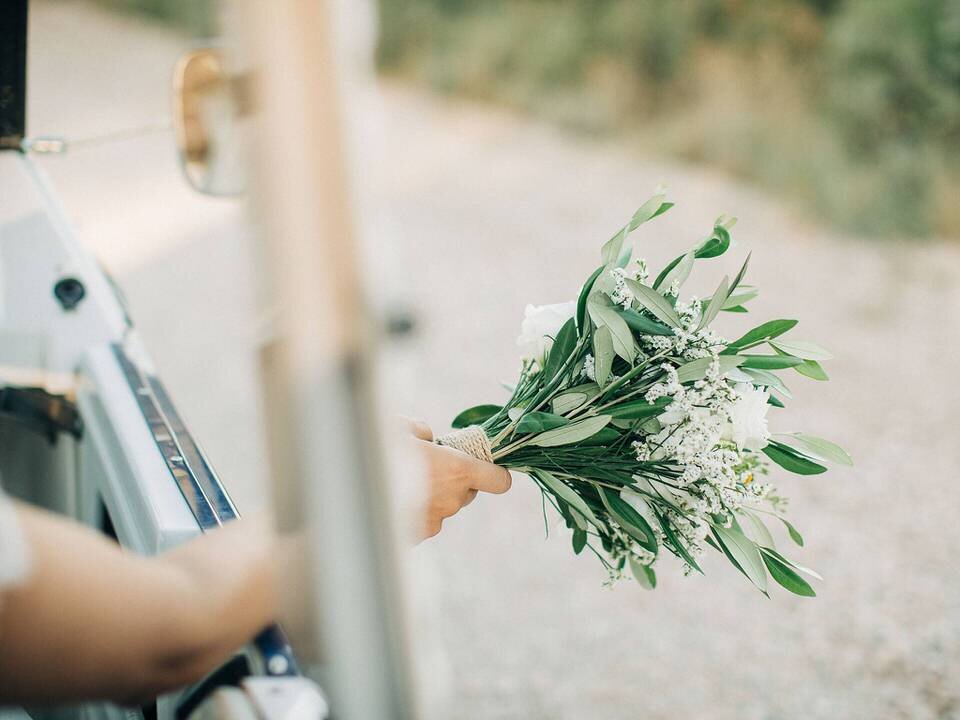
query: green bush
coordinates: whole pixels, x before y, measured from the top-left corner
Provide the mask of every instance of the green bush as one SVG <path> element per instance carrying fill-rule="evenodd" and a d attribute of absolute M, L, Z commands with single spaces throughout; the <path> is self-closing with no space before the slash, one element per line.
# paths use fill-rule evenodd
<path fill-rule="evenodd" d="M 719 166 L 795 196 L 843 228 L 880 235 L 960 234 L 960 156 L 960 0 L 485 0 L 380 0 L 381 32 L 377 58 L 383 71 L 418 80 L 444 93 L 454 92 L 507 103 L 581 130 L 625 133 L 664 153 Z"/>
<path fill-rule="evenodd" d="M 197 37 L 213 37 L 216 29 L 216 0 L 99 0 L 100 4 L 121 11 L 141 14 L 178 27 Z"/>

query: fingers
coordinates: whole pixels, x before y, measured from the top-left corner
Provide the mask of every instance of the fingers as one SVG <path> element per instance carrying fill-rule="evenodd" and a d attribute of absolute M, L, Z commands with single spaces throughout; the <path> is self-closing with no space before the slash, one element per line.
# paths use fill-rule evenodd
<path fill-rule="evenodd" d="M 433 493 L 428 502 L 422 524 L 421 539 L 432 537 L 439 533 L 442 528 L 443 521 L 453 516 L 472 501 L 477 494 L 477 490 L 459 490 L 454 486 L 448 486 L 440 489 L 434 488 Z"/>
<path fill-rule="evenodd" d="M 404 423 L 408 430 L 412 434 L 418 439 L 430 442 L 433 441 L 433 434 L 431 428 L 425 423 L 421 421 L 404 416 L 400 416 L 400 420 Z"/>
<path fill-rule="evenodd" d="M 442 528 L 442 519 L 428 518 L 423 524 L 420 536 L 421 539 L 428 539 L 438 534 Z"/>
<path fill-rule="evenodd" d="M 500 495 L 510 489 L 512 482 L 509 472 L 504 468 L 472 457 L 456 449 L 431 443 L 424 443 L 424 448 L 431 478 L 456 483 L 466 488 Z"/>
<path fill-rule="evenodd" d="M 470 464 L 468 475 L 468 486 L 472 489 L 495 494 L 501 494 L 506 492 L 511 488 L 512 478 L 508 470 L 498 465 L 469 458 Z"/>
<path fill-rule="evenodd" d="M 426 440 L 414 441 L 421 447 L 427 470 L 427 499 L 424 516 L 421 522 L 421 536 L 426 539 L 440 532 L 444 520 L 452 516 L 475 499 L 478 491 L 500 494 L 511 488 L 512 480 L 507 470 L 494 464 L 478 460 L 456 449 L 435 444 Z"/>

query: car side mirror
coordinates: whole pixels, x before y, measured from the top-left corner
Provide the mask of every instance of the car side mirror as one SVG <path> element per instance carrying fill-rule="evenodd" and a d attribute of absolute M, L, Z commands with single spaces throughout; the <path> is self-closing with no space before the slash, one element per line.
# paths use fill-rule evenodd
<path fill-rule="evenodd" d="M 241 194 L 245 187 L 246 142 L 249 134 L 249 95 L 246 77 L 229 75 L 222 55 L 217 49 L 205 48 L 186 53 L 176 64 L 172 81 L 173 125 L 181 166 L 187 180 L 192 187 L 206 195 L 231 196 Z"/>

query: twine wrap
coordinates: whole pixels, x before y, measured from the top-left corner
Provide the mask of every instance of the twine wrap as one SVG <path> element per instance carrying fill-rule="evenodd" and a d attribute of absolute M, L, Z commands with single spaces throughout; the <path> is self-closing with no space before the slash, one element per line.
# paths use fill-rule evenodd
<path fill-rule="evenodd" d="M 480 425 L 472 425 L 465 428 L 451 432 L 436 438 L 437 444 L 447 446 L 461 451 L 481 461 L 493 462 L 492 446 L 485 432 Z"/>

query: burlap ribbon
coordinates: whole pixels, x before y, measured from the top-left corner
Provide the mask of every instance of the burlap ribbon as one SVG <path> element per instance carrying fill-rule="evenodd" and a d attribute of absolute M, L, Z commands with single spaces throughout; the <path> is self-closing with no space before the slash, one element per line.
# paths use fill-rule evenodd
<path fill-rule="evenodd" d="M 493 462 L 492 450 L 489 439 L 481 426 L 473 425 L 435 438 L 438 444 L 454 448 L 482 461 Z"/>

